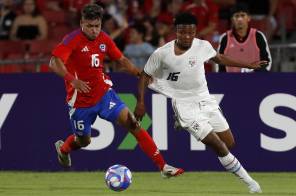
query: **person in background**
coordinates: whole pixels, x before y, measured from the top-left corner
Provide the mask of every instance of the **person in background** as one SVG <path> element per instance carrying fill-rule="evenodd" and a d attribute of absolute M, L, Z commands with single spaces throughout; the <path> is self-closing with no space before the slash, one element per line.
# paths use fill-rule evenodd
<path fill-rule="evenodd" d="M 16 16 L 16 15 L 12 8 L 13 8 L 13 0 L 2 0 L 1 4 L 0 5 L 0 40 L 8 40 L 9 38 L 10 31 L 14 20 Z"/>
<path fill-rule="evenodd" d="M 237 5 L 242 3 L 247 5 L 249 10 L 249 14 L 254 22 L 259 23 L 258 26 L 263 28 L 259 30 L 264 32 L 267 38 L 267 40 L 271 40 L 272 37 L 277 27 L 277 22 L 274 15 L 275 15 L 278 6 L 279 0 L 236 0 Z"/>
<path fill-rule="evenodd" d="M 22 5 L 23 7 L 23 12 L 21 15 L 17 16 L 14 22 L 11 30 L 10 37 L 13 40 L 42 40 L 47 39 L 48 33 L 48 29 L 47 24 L 44 17 L 42 16 L 37 7 L 36 4 L 35 0 L 24 0 Z"/>
<path fill-rule="evenodd" d="M 199 22 L 197 26 L 197 37 L 203 39 L 205 39 L 209 41 L 212 41 L 212 37 L 214 34 L 217 28 L 218 20 L 218 7 L 216 3 L 211 0 L 190 0 L 185 2 L 184 2 L 182 7 L 182 11 L 187 12 L 189 12 L 193 14 Z"/>
<path fill-rule="evenodd" d="M 150 56 L 154 50 L 154 47 L 150 44 L 144 41 L 145 34 L 146 30 L 144 25 L 138 24 L 136 24 L 130 27 L 130 43 L 126 45 L 125 49 L 124 50 L 124 54 L 141 70 L 143 70 L 145 64 Z"/>
<path fill-rule="evenodd" d="M 222 54 L 226 55 L 236 60 L 242 61 L 246 63 L 262 60 L 268 61 L 268 63 L 260 68 L 256 69 L 252 69 L 233 67 L 229 67 L 222 64 L 218 64 L 218 72 L 241 72 L 264 71 L 270 71 L 272 62 L 272 60 L 268 44 L 265 35 L 260 31 L 254 28 L 251 28 L 249 24 L 251 19 L 249 13 L 247 5 L 241 3 L 233 7 L 231 12 L 232 14 L 231 19 L 233 27 L 221 36 L 218 48 L 218 52 Z"/>

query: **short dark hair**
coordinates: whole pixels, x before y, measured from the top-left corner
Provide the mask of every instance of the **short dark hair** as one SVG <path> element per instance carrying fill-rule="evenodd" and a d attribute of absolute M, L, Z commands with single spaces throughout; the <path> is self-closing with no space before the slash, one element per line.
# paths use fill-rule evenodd
<path fill-rule="evenodd" d="M 240 12 L 244 12 L 248 14 L 249 14 L 249 9 L 247 4 L 243 3 L 239 3 L 235 5 L 230 9 L 231 17 L 236 13 Z"/>
<path fill-rule="evenodd" d="M 100 20 L 104 17 L 103 16 L 104 11 L 102 7 L 96 4 L 88 4 L 84 6 L 81 12 L 81 16 L 83 19 L 90 20 Z"/>
<path fill-rule="evenodd" d="M 197 21 L 196 17 L 193 15 L 189 13 L 185 12 L 181 13 L 177 15 L 176 16 L 174 20 L 174 26 L 181 25 L 190 25 L 192 24 L 197 25 L 198 22 Z"/>
<path fill-rule="evenodd" d="M 139 23 L 137 23 L 133 25 L 132 24 L 131 28 L 135 29 L 138 33 L 143 35 L 144 37 L 146 34 L 146 29 L 144 25 Z"/>

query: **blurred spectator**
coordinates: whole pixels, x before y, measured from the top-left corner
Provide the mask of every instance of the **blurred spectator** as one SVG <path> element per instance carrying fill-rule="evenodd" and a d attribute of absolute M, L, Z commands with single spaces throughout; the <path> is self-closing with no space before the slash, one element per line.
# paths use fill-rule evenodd
<path fill-rule="evenodd" d="M 124 31 L 128 28 L 128 24 L 127 21 L 124 21 L 124 24 L 121 26 L 119 26 L 117 22 L 110 14 L 106 13 L 105 15 L 104 13 L 103 19 L 102 30 L 106 32 L 114 41 L 121 50 L 125 49 L 124 48 L 124 43 L 125 45 L 123 38 Z"/>
<path fill-rule="evenodd" d="M 65 5 L 64 1 L 58 0 L 36 0 L 36 4 L 39 10 L 40 9 L 42 11 L 46 10 L 55 11 L 63 11 Z"/>
<path fill-rule="evenodd" d="M 158 41 L 159 38 L 156 28 L 154 28 L 154 24 L 151 18 L 147 17 L 148 18 L 145 18 L 142 22 L 145 27 L 146 31 L 145 38 L 144 36 L 144 41 L 150 43 L 152 46 L 157 47 L 158 47 L 159 42 Z"/>
<path fill-rule="evenodd" d="M 183 1 L 181 0 L 170 0 L 166 1 L 163 1 L 162 5 L 161 6 L 161 11 L 158 16 L 157 19 L 157 20 L 161 20 L 163 22 L 167 24 L 172 24 L 175 16 L 177 14 L 181 11 L 181 9 Z"/>
<path fill-rule="evenodd" d="M 126 14 L 127 12 L 128 21 L 134 23 L 138 22 L 142 20 L 143 20 L 145 13 L 143 1 L 139 0 L 130 0 L 128 4 L 127 10 Z"/>
<path fill-rule="evenodd" d="M 24 0 L 22 5 L 23 7 L 23 13 L 16 17 L 11 30 L 10 38 L 13 40 L 43 40 L 47 38 L 48 31 L 47 24 L 44 18 L 40 13 L 37 7 L 36 6 L 36 2 L 33 0 Z"/>
<path fill-rule="evenodd" d="M 1 6 L 0 11 L 0 38 L 1 40 L 5 39 L 9 39 L 9 36 L 12 25 L 14 20 L 16 16 L 16 15 L 13 10 L 13 0 L 2 0 L 2 2 L 0 5 Z"/>
<path fill-rule="evenodd" d="M 214 34 L 216 30 L 218 21 L 218 6 L 211 0 L 190 0 L 188 1 L 187 1 L 183 4 L 182 9 L 184 11 L 190 12 L 194 15 L 195 15 L 198 22 L 197 29 L 197 37 L 211 41 Z"/>
<path fill-rule="evenodd" d="M 278 4 L 276 13 L 276 17 L 278 24 L 278 30 L 277 35 L 281 36 L 281 38 L 282 42 L 286 42 L 288 37 L 288 39 L 291 39 L 287 42 L 291 41 L 294 42 L 296 41 L 296 10 L 296 0 L 285 0 L 283 1 L 279 1 Z"/>
<path fill-rule="evenodd" d="M 227 20 L 231 17 L 230 14 L 230 8 L 236 4 L 236 0 L 212 0 L 218 5 L 219 9 L 219 19 L 226 20 Z"/>
<path fill-rule="evenodd" d="M 114 40 L 119 37 L 128 26 L 128 25 L 127 21 L 124 21 L 124 24 L 120 27 L 114 19 L 110 14 L 104 14 L 103 23 L 103 25 L 102 29 L 109 34 L 110 37 Z"/>
<path fill-rule="evenodd" d="M 93 3 L 95 1 L 89 0 L 63 0 L 63 5 L 65 8 L 67 12 L 68 10 L 70 20 L 69 23 L 72 27 L 74 27 L 79 26 L 80 16 L 81 9 L 82 9 L 84 5 L 89 3 Z"/>
<path fill-rule="evenodd" d="M 173 24 L 173 20 L 171 19 L 166 18 L 161 16 L 160 15 L 157 19 L 155 26 L 157 34 L 157 43 L 158 43 L 157 47 L 163 46 L 166 43 L 174 39 L 175 37 L 174 29 Z"/>
<path fill-rule="evenodd" d="M 80 13 L 81 10 L 85 4 L 91 3 L 94 1 L 90 0 L 64 0 L 64 4 L 67 9 L 72 12 L 76 13 Z"/>
<path fill-rule="evenodd" d="M 123 26 L 119 26 L 116 20 L 109 14 L 105 12 L 105 13 L 102 20 L 102 30 L 107 33 L 116 44 L 121 51 L 123 51 L 126 42 L 125 39 L 125 33 L 128 28 L 128 24 L 127 21 L 125 21 Z M 107 57 L 105 60 L 105 71 L 108 72 L 117 71 L 118 67 L 114 61 L 110 61 Z"/>
<path fill-rule="evenodd" d="M 126 1 L 122 0 L 102 0 L 97 2 L 101 2 L 100 5 L 104 5 L 103 7 L 106 13 L 110 14 L 112 16 L 119 26 L 124 26 L 126 22 L 126 17 L 127 5 Z"/>
<path fill-rule="evenodd" d="M 142 70 L 148 59 L 155 49 L 152 45 L 144 41 L 145 34 L 146 30 L 144 25 L 140 24 L 135 24 L 137 25 L 133 25 L 130 29 L 130 43 L 126 45 L 125 50 L 124 48 L 124 53 L 136 66 Z"/>
<path fill-rule="evenodd" d="M 265 60 L 269 62 L 266 66 L 256 70 L 244 69 L 239 68 L 235 67 L 226 67 L 223 65 L 219 65 L 219 72 L 240 72 L 263 71 L 268 71 L 271 69 L 272 59 L 270 53 L 269 47 L 266 39 L 263 33 L 256 29 L 249 27 L 250 18 L 248 9 L 245 4 L 238 4 L 232 8 L 232 16 L 231 20 L 232 22 L 233 28 L 225 33 L 221 36 L 220 43 L 218 48 L 218 52 L 226 55 L 236 60 L 246 63 L 250 63 L 261 60 Z"/>
<path fill-rule="evenodd" d="M 266 36 L 269 41 L 272 37 L 276 29 L 277 25 L 276 19 L 275 18 L 275 14 L 278 4 L 278 0 L 236 0 L 237 3 L 244 3 L 249 6 L 250 14 L 254 23 L 257 23 L 258 28 L 263 31 L 266 35 Z"/>
<path fill-rule="evenodd" d="M 160 0 L 145 0 L 144 3 L 144 12 L 149 18 L 154 19 L 159 15 L 161 11 L 161 7 L 162 1 Z"/>

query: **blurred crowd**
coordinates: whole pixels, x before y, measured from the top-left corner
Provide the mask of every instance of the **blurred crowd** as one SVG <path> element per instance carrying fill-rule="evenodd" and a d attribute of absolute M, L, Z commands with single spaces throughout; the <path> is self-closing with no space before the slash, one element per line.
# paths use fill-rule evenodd
<path fill-rule="evenodd" d="M 216 48 L 218 44 L 220 35 L 231 28 L 230 17 L 230 8 L 237 3 L 245 2 L 248 6 L 252 17 L 251 25 L 264 33 L 269 42 L 283 41 L 287 42 L 295 38 L 296 20 L 296 0 L 180 0 L 78 0 L 1 0 L 0 17 L 0 59 L 28 59 L 36 57 L 46 59 L 50 54 L 52 47 L 59 42 L 60 42 L 64 35 L 79 27 L 80 11 L 85 4 L 90 3 L 96 3 L 100 5 L 105 9 L 102 30 L 108 33 L 127 57 L 129 57 L 138 67 L 143 67 L 147 59 L 156 48 L 175 38 L 174 34 L 173 19 L 176 14 L 183 11 L 188 11 L 195 15 L 198 21 L 197 32 L 199 38 L 209 40 Z M 116 66 L 108 64 L 105 71 L 116 71 Z M 207 66 L 207 71 L 211 71 L 211 66 Z M 31 69 L 19 71 L 33 71 Z"/>

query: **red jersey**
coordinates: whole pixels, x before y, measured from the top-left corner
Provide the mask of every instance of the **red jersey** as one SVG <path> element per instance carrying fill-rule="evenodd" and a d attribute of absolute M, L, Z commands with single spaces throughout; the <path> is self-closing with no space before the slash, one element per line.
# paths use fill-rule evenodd
<path fill-rule="evenodd" d="M 79 93 L 69 82 L 65 81 L 66 90 L 67 94 L 67 101 L 71 106 L 76 107 L 89 107 L 95 105 L 104 95 L 112 85 L 112 82 L 109 78 L 104 72 L 104 67 L 103 62 L 106 55 L 112 60 L 117 60 L 122 57 L 122 54 L 110 37 L 106 33 L 101 31 L 95 40 L 88 40 L 80 29 L 74 31 L 66 36 L 61 43 L 57 45 L 55 49 L 53 50 L 52 55 L 61 59 L 65 65 L 69 73 L 81 80 L 87 82 L 91 89 L 89 93 Z"/>

